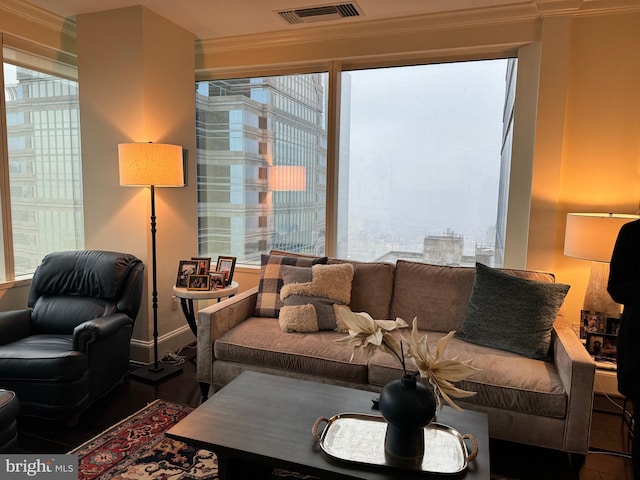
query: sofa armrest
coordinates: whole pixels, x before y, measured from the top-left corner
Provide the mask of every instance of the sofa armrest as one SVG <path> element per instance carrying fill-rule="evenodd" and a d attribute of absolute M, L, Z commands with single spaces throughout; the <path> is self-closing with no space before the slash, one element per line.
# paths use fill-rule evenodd
<path fill-rule="evenodd" d="M 595 363 L 576 334 L 571 324 L 564 316 L 560 315 L 556 320 L 552 335 L 552 351 L 553 359 L 568 396 L 567 415 L 563 443 L 563 450 L 582 454 L 586 454 L 588 449 L 593 405 L 595 369 Z"/>
<path fill-rule="evenodd" d="M 199 311 L 197 319 L 198 328 L 197 333 L 197 382 L 212 384 L 213 343 L 225 333 L 246 319 L 254 315 L 258 290 L 257 286 L 219 303 L 213 304 Z"/>

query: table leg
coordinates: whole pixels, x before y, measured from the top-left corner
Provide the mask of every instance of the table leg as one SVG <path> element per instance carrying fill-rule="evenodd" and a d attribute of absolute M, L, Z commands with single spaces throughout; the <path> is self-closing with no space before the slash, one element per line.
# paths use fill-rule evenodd
<path fill-rule="evenodd" d="M 182 309 L 188 324 L 195 336 L 197 337 L 197 325 L 195 320 L 195 316 L 193 300 L 191 299 L 180 298 L 180 301 Z"/>
<path fill-rule="evenodd" d="M 199 382 L 199 384 L 201 391 L 201 403 L 202 403 L 208 399 L 209 390 L 210 388 L 210 384 L 205 382 Z"/>

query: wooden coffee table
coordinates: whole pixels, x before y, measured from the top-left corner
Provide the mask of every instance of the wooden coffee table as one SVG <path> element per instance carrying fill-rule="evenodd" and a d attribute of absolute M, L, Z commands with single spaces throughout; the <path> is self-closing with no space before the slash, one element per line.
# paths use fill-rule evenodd
<path fill-rule="evenodd" d="M 378 394 L 355 389 L 252 372 L 244 372 L 205 402 L 167 432 L 167 436 L 180 440 L 188 444 L 215 452 L 218 457 L 219 475 L 220 480 L 256 478 L 263 473 L 267 477 L 274 468 L 282 468 L 327 479 L 332 478 L 348 478 L 373 480 L 442 478 L 442 476 L 381 467 L 373 467 L 336 460 L 327 455 L 313 438 L 312 426 L 319 417 L 331 417 L 340 413 L 359 413 L 379 415 L 372 407 L 372 400 Z M 479 479 L 488 480 L 490 476 L 489 444 L 486 414 L 470 411 L 458 412 L 448 407 L 437 413 L 437 421 L 452 427 L 462 434 L 472 434 L 478 442 L 478 455 L 462 473 L 446 476 L 450 478 Z"/>

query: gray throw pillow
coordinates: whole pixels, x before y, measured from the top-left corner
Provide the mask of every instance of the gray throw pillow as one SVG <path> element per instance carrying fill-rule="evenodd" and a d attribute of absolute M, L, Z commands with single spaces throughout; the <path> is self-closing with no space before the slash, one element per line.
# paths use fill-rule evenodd
<path fill-rule="evenodd" d="M 475 277 L 467 311 L 460 330 L 456 333 L 456 337 L 469 342 L 512 352 L 535 359 L 543 359 L 547 356 L 550 344 L 552 327 L 558 312 L 570 287 L 564 284 L 537 281 L 525 279 L 476 263 Z"/>

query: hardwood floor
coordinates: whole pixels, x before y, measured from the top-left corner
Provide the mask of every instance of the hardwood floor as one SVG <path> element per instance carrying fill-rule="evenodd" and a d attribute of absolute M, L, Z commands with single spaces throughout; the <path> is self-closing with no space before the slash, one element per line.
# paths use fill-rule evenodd
<path fill-rule="evenodd" d="M 620 400 L 596 396 L 591 435 L 591 450 L 578 472 L 572 468 L 568 454 L 495 440 L 491 440 L 491 467 L 492 473 L 513 479 L 528 480 L 632 480 L 630 460 L 626 457 L 630 447 L 627 428 L 623 425 L 620 408 L 611 402 Z M 81 417 L 77 425 L 73 427 L 66 427 L 39 419 L 19 418 L 19 434 L 18 451 L 22 453 L 65 453 L 92 438 L 114 424 L 127 417 L 157 398 L 195 407 L 200 403 L 200 392 L 195 376 L 195 364 L 188 358 L 183 365 L 183 372 L 157 385 L 150 385 L 131 379 L 118 386 L 108 395 L 89 408 Z M 195 349 L 189 346 L 182 353 L 191 358 L 195 355 Z"/>

